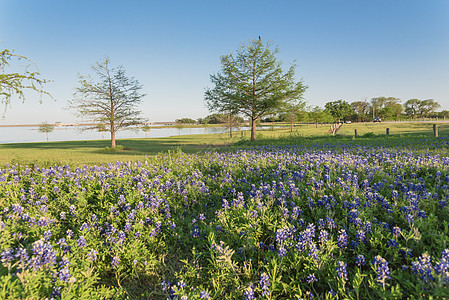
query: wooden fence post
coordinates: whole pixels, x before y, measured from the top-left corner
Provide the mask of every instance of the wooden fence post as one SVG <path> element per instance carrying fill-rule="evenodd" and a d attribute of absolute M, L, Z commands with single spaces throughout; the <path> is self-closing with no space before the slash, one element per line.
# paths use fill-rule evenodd
<path fill-rule="evenodd" d="M 390 133 L 390 129 L 388 128 L 386 128 L 386 135 L 389 135 Z"/>
<path fill-rule="evenodd" d="M 438 128 L 437 124 L 433 124 L 433 133 L 434 137 L 438 137 Z"/>

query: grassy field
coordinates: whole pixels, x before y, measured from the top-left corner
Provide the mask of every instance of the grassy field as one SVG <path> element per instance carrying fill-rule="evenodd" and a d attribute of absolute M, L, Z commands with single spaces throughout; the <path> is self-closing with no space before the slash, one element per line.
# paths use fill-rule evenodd
<path fill-rule="evenodd" d="M 165 154 L 169 151 L 174 152 L 195 153 L 201 151 L 213 150 L 234 145 L 239 146 L 273 144 L 297 144 L 358 141 L 362 143 L 385 139 L 386 128 L 390 128 L 389 142 L 400 143 L 404 137 L 415 137 L 419 139 L 433 136 L 432 123 L 356 123 L 354 124 L 345 124 L 338 132 L 336 136 L 329 134 L 329 125 L 299 125 L 294 127 L 292 133 L 288 127 L 258 130 L 256 142 L 249 142 L 250 132 L 236 132 L 231 140 L 227 134 L 221 134 L 178 136 L 164 138 L 140 139 L 119 139 L 116 143 L 124 147 L 124 151 L 112 152 L 105 149 L 109 144 L 109 140 L 32 143 L 0 144 L 0 165 L 11 163 L 46 166 L 56 164 L 67 164 L 75 166 L 100 164 L 117 161 L 141 161 L 159 154 Z M 440 137 L 449 136 L 449 123 L 438 123 Z M 354 129 L 358 129 L 358 137 L 354 138 Z"/>

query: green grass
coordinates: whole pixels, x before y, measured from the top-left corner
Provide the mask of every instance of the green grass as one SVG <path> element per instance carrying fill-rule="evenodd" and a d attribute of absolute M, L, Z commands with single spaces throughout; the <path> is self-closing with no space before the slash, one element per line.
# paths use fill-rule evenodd
<path fill-rule="evenodd" d="M 109 140 L 31 143 L 0 144 L 0 165 L 3 166 L 7 163 L 17 163 L 29 165 L 49 166 L 56 164 L 68 164 L 73 166 L 101 164 L 117 161 L 133 161 L 144 160 L 149 157 L 164 153 L 181 151 L 185 153 L 195 153 L 201 151 L 215 150 L 233 145 L 240 146 L 273 144 L 277 145 L 285 144 L 343 143 L 356 141 L 360 143 L 370 143 L 387 139 L 391 143 L 399 144 L 406 138 L 414 138 L 419 139 L 433 136 L 432 123 L 371 123 L 357 124 L 345 124 L 334 137 L 329 132 L 330 125 L 299 125 L 293 128 L 292 133 L 288 127 L 261 130 L 257 130 L 257 141 L 249 142 L 250 132 L 234 132 L 234 137 L 230 140 L 227 133 L 167 137 L 163 138 L 121 139 L 117 140 L 117 144 L 122 148 L 117 151 L 113 151 L 106 149 L 110 144 Z M 440 137 L 449 136 L 449 123 L 438 123 Z M 385 136 L 386 128 L 390 128 L 390 136 Z M 358 137 L 354 138 L 354 129 L 358 130 Z"/>

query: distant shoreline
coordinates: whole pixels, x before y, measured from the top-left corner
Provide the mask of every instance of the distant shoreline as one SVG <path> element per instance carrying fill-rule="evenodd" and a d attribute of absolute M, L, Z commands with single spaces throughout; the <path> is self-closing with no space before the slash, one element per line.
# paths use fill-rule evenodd
<path fill-rule="evenodd" d="M 54 125 L 56 127 L 73 127 L 78 126 L 76 127 L 87 126 L 94 126 L 97 124 L 79 123 L 67 123 L 69 124 L 63 123 L 54 123 L 50 125 Z M 38 127 L 42 124 L 17 124 L 13 125 L 9 124 L 3 125 L 0 124 L 0 127 Z M 150 122 L 152 123 L 147 123 L 147 125 L 165 125 L 167 126 L 176 125 L 176 122 Z"/>

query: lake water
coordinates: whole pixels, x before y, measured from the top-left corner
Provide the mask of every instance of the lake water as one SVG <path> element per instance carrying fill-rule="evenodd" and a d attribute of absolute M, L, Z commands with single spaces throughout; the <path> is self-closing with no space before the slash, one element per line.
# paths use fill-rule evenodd
<path fill-rule="evenodd" d="M 224 127 L 189 128 L 178 129 L 176 128 L 161 128 L 157 126 L 152 126 L 152 129 L 146 133 L 140 130 L 136 131 L 130 130 L 124 130 L 116 133 L 116 139 L 141 138 L 147 138 L 166 137 L 180 135 L 205 134 L 225 133 L 228 129 Z M 38 132 L 38 127 L 0 127 L 0 143 L 14 143 L 37 142 L 46 142 L 46 134 Z M 110 135 L 109 132 L 85 131 L 81 131 L 79 127 L 55 127 L 54 131 L 49 134 L 49 141 L 63 141 L 86 140 L 93 140 L 110 139 Z M 241 127 L 233 129 L 236 131 L 241 130 L 249 130 L 249 127 Z"/>

